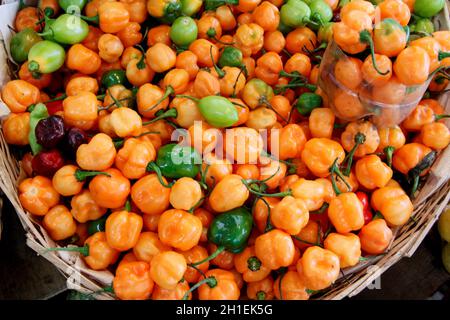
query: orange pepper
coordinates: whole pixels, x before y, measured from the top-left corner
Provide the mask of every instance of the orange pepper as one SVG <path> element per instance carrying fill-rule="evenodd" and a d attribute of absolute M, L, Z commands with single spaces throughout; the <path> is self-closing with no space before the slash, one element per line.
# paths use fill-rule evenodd
<path fill-rule="evenodd" d="M 352 233 L 343 234 L 335 233 L 330 233 L 327 237 L 324 242 L 324 248 L 336 254 L 339 258 L 340 264 L 340 268 L 344 268 L 353 266 L 359 263 L 361 255 L 361 245 L 360 240 L 358 236 Z"/>
<path fill-rule="evenodd" d="M 256 7 L 252 14 L 252 18 L 255 23 L 259 25 L 263 28 L 265 32 L 272 31 L 276 31 L 278 27 L 280 20 L 280 13 L 278 8 L 274 5 L 268 1 L 264 1 L 257 7 Z"/>
<path fill-rule="evenodd" d="M 130 181 L 122 175 L 120 171 L 114 168 L 111 168 L 104 171 L 110 176 L 102 175 L 98 175 L 93 178 L 89 184 L 89 189 L 93 198 L 98 205 L 105 208 L 109 208 L 114 209 L 119 208 L 124 206 L 127 198 L 130 192 Z"/>
<path fill-rule="evenodd" d="M 187 263 L 189 264 L 197 262 L 207 258 L 208 256 L 208 251 L 204 247 L 197 245 L 189 250 L 180 252 L 185 258 Z M 188 267 L 184 274 L 184 279 L 189 283 L 197 283 L 201 275 L 199 271 L 188 265 Z M 204 273 L 209 269 L 209 262 L 207 261 L 195 267 Z"/>
<path fill-rule="evenodd" d="M 219 182 L 228 175 L 232 174 L 233 168 L 231 164 L 227 159 L 220 160 L 215 157 L 216 156 L 212 155 L 204 157 L 204 162 L 202 165 L 202 169 L 205 173 L 206 182 L 209 186 L 213 186 Z"/>
<path fill-rule="evenodd" d="M 267 222 L 269 215 L 269 207 L 270 211 L 274 209 L 276 205 L 280 202 L 280 199 L 273 197 L 263 197 L 258 199 L 257 199 L 252 209 L 252 213 L 253 217 L 256 227 L 261 233 L 265 232 L 268 225 Z"/>
<path fill-rule="evenodd" d="M 280 192 L 285 192 L 291 189 L 293 184 L 301 178 L 296 174 L 291 174 L 282 179 L 282 180 L 280 183 Z"/>
<path fill-rule="evenodd" d="M 215 281 L 212 283 L 205 283 L 200 286 L 198 290 L 198 294 L 199 300 L 238 300 L 240 295 L 240 291 L 235 280 L 234 274 L 226 270 L 218 269 L 213 269 L 215 270 L 210 270 L 205 273 L 206 278 L 213 278 Z"/>
<path fill-rule="evenodd" d="M 202 234 L 200 238 L 200 242 L 207 242 L 207 234 L 208 228 L 212 221 L 214 216 L 213 217 L 212 213 L 204 208 L 197 208 L 194 212 L 194 216 L 198 217 L 201 220 L 203 228 L 202 230 Z"/>
<path fill-rule="evenodd" d="M 125 107 L 121 107 L 114 110 L 111 114 L 110 123 L 117 136 L 122 137 L 135 136 L 141 134 L 142 124 L 142 120 L 138 113 L 134 110 L 130 108 Z"/>
<path fill-rule="evenodd" d="M 253 282 L 248 283 L 247 286 L 247 296 L 249 299 L 256 300 L 272 300 L 274 297 L 274 288 L 273 284 L 274 282 L 271 276 L 270 275 L 265 278 L 261 280 Z"/>
<path fill-rule="evenodd" d="M 287 232 L 292 235 L 296 235 L 305 227 L 308 222 L 309 218 L 309 214 L 308 209 L 306 203 L 302 199 L 298 199 L 290 196 L 285 196 L 273 209 L 271 213 L 271 221 L 275 227 Z"/>
<path fill-rule="evenodd" d="M 245 67 L 247 71 L 247 80 L 248 80 L 252 79 L 255 75 L 254 73 L 256 62 L 254 61 L 256 60 L 251 57 L 243 57 L 243 64 Z"/>
<path fill-rule="evenodd" d="M 66 65 L 69 69 L 73 70 L 78 71 L 84 74 L 92 74 L 96 72 L 100 69 L 101 63 L 101 59 L 99 55 L 94 51 L 86 47 L 82 44 L 76 44 L 71 46 L 67 53 L 66 61 Z"/>
<path fill-rule="evenodd" d="M 247 188 L 242 181 L 242 178 L 238 175 L 233 174 L 227 176 L 216 184 L 209 197 L 209 201 L 214 211 L 219 212 L 223 212 L 231 210 L 235 208 L 241 207 L 249 197 L 249 192 Z"/>
<path fill-rule="evenodd" d="M 365 138 L 363 142 L 358 144 L 354 153 L 354 157 L 362 157 L 367 154 L 375 152 L 379 145 L 380 139 L 377 128 L 369 121 L 362 121 L 360 122 L 352 122 L 347 125 L 345 130 L 341 136 L 341 143 L 344 149 L 349 152 L 353 149 L 356 144 L 357 136 L 359 134 L 363 134 Z"/>
<path fill-rule="evenodd" d="M 310 219 L 305 227 L 301 229 L 299 233 L 295 235 L 294 239 L 294 243 L 296 247 L 300 248 L 302 250 L 313 245 L 319 244 L 321 239 L 322 233 L 321 228 L 318 222 Z"/>
<path fill-rule="evenodd" d="M 278 277 L 273 284 L 273 289 L 274 295 L 277 299 L 284 300 L 308 300 L 309 296 L 306 288 L 304 279 L 295 271 L 290 270 L 283 274 Z"/>
<path fill-rule="evenodd" d="M 30 113 L 28 112 L 23 112 L 21 113 L 10 113 L 7 117 L 2 124 L 2 128 L 3 134 L 5 141 L 9 144 L 24 146 L 29 145 L 29 137 L 30 125 L 29 127 Z"/>
<path fill-rule="evenodd" d="M 420 137 L 423 144 L 435 150 L 441 150 L 447 147 L 450 142 L 450 132 L 448 128 L 445 124 L 438 122 L 428 124 L 424 125 L 421 129 Z"/>
<path fill-rule="evenodd" d="M 126 66 L 126 75 L 129 82 L 133 85 L 139 87 L 143 85 L 152 81 L 155 73 L 151 68 L 145 61 L 143 56 L 139 58 L 131 59 Z"/>
<path fill-rule="evenodd" d="M 197 97 L 201 98 L 212 95 L 216 95 L 220 93 L 220 83 L 218 78 L 211 73 L 203 70 L 200 70 L 197 74 L 194 81 L 194 92 Z"/>
<path fill-rule="evenodd" d="M 159 237 L 164 244 L 169 245 L 177 249 L 185 251 L 190 249 L 198 244 L 202 233 L 202 228 L 203 228 L 201 220 L 197 217 L 183 210 L 172 209 L 166 211 L 161 215 L 158 226 L 158 231 Z"/>
<path fill-rule="evenodd" d="M 125 48 L 134 46 L 135 45 L 139 44 L 142 40 L 143 36 L 141 32 L 140 33 L 141 28 L 140 24 L 136 22 L 128 22 L 126 26 L 118 32 L 116 34 Z"/>
<path fill-rule="evenodd" d="M 99 171 L 104 170 L 109 168 L 113 165 L 116 154 L 116 150 L 113 143 L 111 138 L 105 134 L 99 133 L 92 138 L 88 144 L 83 144 L 78 147 L 76 157 L 78 165 L 83 169 L 88 170 L 94 170 Z"/>
<path fill-rule="evenodd" d="M 203 194 L 202 189 L 199 183 L 195 180 L 191 178 L 187 177 L 182 177 L 176 181 L 173 185 L 171 189 L 170 198 L 170 202 L 173 208 L 183 210 L 192 210 L 195 206 L 200 204 L 202 200 Z"/>
<path fill-rule="evenodd" d="M 391 230 L 387 225 L 385 219 L 376 219 L 371 221 L 366 225 L 362 228 L 358 235 L 360 239 L 361 247 L 363 251 L 369 254 L 377 255 L 383 253 L 387 248 L 391 241 L 393 234 Z"/>
<path fill-rule="evenodd" d="M 380 142 L 377 151 L 382 152 L 386 147 L 390 146 L 394 148 L 394 149 L 398 149 L 400 148 L 405 144 L 406 138 L 403 132 L 398 125 L 390 128 L 388 127 L 379 128 L 378 131 L 380 139 Z"/>
<path fill-rule="evenodd" d="M 91 220 L 95 220 L 101 218 L 105 214 L 107 210 L 105 208 L 101 207 L 96 203 L 88 189 L 86 189 L 73 196 L 71 200 L 71 211 L 70 211 L 73 216 L 78 222 L 83 223 Z"/>
<path fill-rule="evenodd" d="M 3 87 L 1 93 L 1 97 L 4 102 L 10 110 L 12 112 L 16 113 L 25 112 L 29 106 L 36 103 L 40 101 L 40 94 L 39 89 L 35 86 L 23 80 L 11 80 L 6 83 Z"/>
<path fill-rule="evenodd" d="M 279 134 L 278 135 L 279 139 L 274 141 L 272 133 L 271 131 L 271 138 L 270 149 L 272 154 L 277 157 L 281 160 L 284 160 L 301 157 L 301 155 L 306 145 L 307 141 L 305 134 L 302 128 L 297 124 L 288 124 L 279 130 Z"/>
<path fill-rule="evenodd" d="M 247 127 L 258 130 L 270 129 L 276 124 L 277 118 L 276 113 L 272 110 L 268 108 L 264 107 L 259 107 L 254 109 L 249 112 L 248 118 L 245 124 Z"/>
<path fill-rule="evenodd" d="M 395 169 L 406 175 L 412 169 L 424 159 L 424 157 L 432 151 L 431 149 L 424 145 L 419 143 L 408 143 L 403 146 L 397 150 L 394 154 L 393 159 L 393 165 Z M 419 175 L 424 176 L 427 172 L 427 170 L 423 170 Z"/>
<path fill-rule="evenodd" d="M 376 11 L 375 7 L 371 2 L 363 0 L 359 0 L 357 1 L 353 1 L 353 3 L 349 2 L 342 7 L 340 13 L 341 17 L 347 14 L 351 16 L 352 11 L 357 10 L 363 11 L 364 12 L 369 15 L 369 17 L 373 20 L 375 19 Z"/>
<path fill-rule="evenodd" d="M 18 73 L 19 80 L 23 80 L 33 85 L 37 88 L 41 90 L 44 88 L 48 87 L 52 81 L 52 77 L 53 78 L 51 73 L 47 74 L 40 74 L 42 73 L 35 74 L 29 71 L 28 66 L 28 61 L 25 61 L 21 66 Z"/>
<path fill-rule="evenodd" d="M 221 95 L 227 97 L 239 95 L 245 86 L 246 80 L 245 74 L 240 68 L 234 67 L 230 67 L 226 66 L 222 69 L 225 74 L 224 77 L 219 79 L 220 87 L 220 91 Z M 236 105 L 237 109 L 241 109 L 243 108 Z"/>
<path fill-rule="evenodd" d="M 260 166 L 260 171 L 259 180 L 264 182 L 269 190 L 272 190 L 278 188 L 282 180 L 285 176 L 287 171 L 287 166 L 283 163 L 269 158 L 268 163 Z"/>
<path fill-rule="evenodd" d="M 231 270 L 235 267 L 234 262 L 234 260 L 235 254 L 226 250 L 224 250 L 215 257 L 214 259 L 210 260 L 210 264 L 224 270 Z M 209 243 L 208 246 L 208 250 L 211 256 L 217 249 L 217 245 L 213 244 L 214 243 Z"/>
<path fill-rule="evenodd" d="M 312 110 L 309 119 L 309 127 L 311 134 L 312 138 L 326 138 L 331 139 L 334 128 L 335 116 L 332 110 L 328 108 L 316 108 Z"/>
<path fill-rule="evenodd" d="M 147 37 L 147 45 L 150 47 L 156 44 L 157 43 L 162 43 L 168 46 L 171 46 L 170 31 L 170 26 L 166 25 L 160 25 L 149 29 L 149 31 Z"/>
<path fill-rule="evenodd" d="M 218 7 L 215 12 L 215 16 L 219 21 L 222 28 L 222 30 L 228 31 L 233 30 L 236 26 L 237 24 L 236 19 L 231 8 L 227 5 L 223 5 L 223 6 Z"/>
<path fill-rule="evenodd" d="M 120 59 L 121 68 L 126 69 L 128 64 L 131 60 L 133 60 L 137 59 L 138 62 L 143 56 L 146 56 L 140 50 L 134 47 L 126 47 Z"/>
<path fill-rule="evenodd" d="M 368 56 L 364 61 L 361 70 L 363 79 L 369 84 L 375 86 L 381 86 L 386 84 L 390 79 L 392 75 L 392 63 L 388 56 L 379 54 L 374 54 L 375 60 L 374 64 L 372 57 Z M 378 70 L 375 69 L 374 65 L 377 65 Z"/>
<path fill-rule="evenodd" d="M 81 43 L 82 45 L 91 50 L 97 53 L 98 53 L 98 41 L 100 37 L 104 34 L 99 28 L 89 25 L 89 32 L 87 36 Z"/>
<path fill-rule="evenodd" d="M 158 225 L 160 217 L 160 215 L 156 215 L 144 214 L 143 217 L 143 230 L 154 232 L 157 232 Z"/>
<path fill-rule="evenodd" d="M 187 89 L 189 82 L 189 75 L 187 71 L 183 69 L 171 69 L 165 76 L 162 83 L 162 88 L 166 90 L 166 95 L 168 92 L 172 92 L 178 94 L 184 93 Z"/>
<path fill-rule="evenodd" d="M 177 110 L 177 116 L 173 121 L 183 128 L 187 129 L 192 126 L 193 126 L 196 121 L 203 121 L 204 119 L 200 112 L 196 102 L 189 98 L 175 97 L 170 104 L 170 108 L 173 108 Z"/>
<path fill-rule="evenodd" d="M 67 95 L 70 96 L 75 96 L 81 93 L 86 92 L 90 92 L 94 94 L 97 94 L 99 88 L 97 80 L 95 78 L 87 76 L 80 76 L 70 79 L 66 86 L 65 90 Z"/>
<path fill-rule="evenodd" d="M 159 87 L 149 83 L 147 83 L 139 87 L 136 98 L 138 110 L 141 115 L 148 118 L 154 118 L 157 111 L 167 108 L 169 104 L 169 99 L 168 97 L 160 101 L 164 95 L 164 91 Z"/>
<path fill-rule="evenodd" d="M 255 251 L 256 255 L 263 265 L 272 270 L 275 270 L 281 267 L 286 267 L 292 264 L 295 253 L 295 249 L 293 241 L 290 235 L 278 229 L 274 229 L 257 237 L 255 243 Z"/>
<path fill-rule="evenodd" d="M 146 168 L 148 163 L 156 158 L 156 152 L 151 142 L 146 141 L 142 141 L 134 138 L 128 138 L 125 142 L 123 147 L 119 150 L 115 159 L 115 166 L 121 171 L 123 175 L 129 179 L 138 179 L 146 174 Z"/>
<path fill-rule="evenodd" d="M 336 229 L 338 233 L 347 233 L 351 231 L 359 230 L 364 224 L 364 220 L 363 207 L 360 201 L 354 192 L 348 192 L 346 193 L 342 193 L 338 195 L 330 202 L 328 210 L 328 216 L 331 222 Z"/>
<path fill-rule="evenodd" d="M 329 170 L 335 160 L 338 159 L 337 164 L 341 164 L 345 157 L 345 152 L 341 145 L 335 141 L 325 138 L 314 138 L 307 141 L 302 152 L 301 156 L 302 160 L 306 165 L 309 170 L 317 177 L 326 177 L 330 174 Z"/>
<path fill-rule="evenodd" d="M 249 283 L 259 281 L 264 279 L 269 275 L 271 270 L 262 264 L 262 263 L 255 255 L 255 250 L 253 246 L 245 248 L 241 253 L 234 255 L 234 264 L 237 271 L 243 275 L 244 281 Z"/>
<path fill-rule="evenodd" d="M 189 290 L 189 284 L 185 281 L 177 283 L 177 284 L 175 289 L 165 289 L 157 285 L 154 286 L 151 298 L 153 300 L 181 300 L 186 294 Z M 188 297 L 188 301 L 192 299 L 192 295 L 193 294 L 189 293 Z"/>
<path fill-rule="evenodd" d="M 404 224 L 408 221 L 412 214 L 413 210 L 413 205 L 410 199 L 403 190 L 397 187 L 384 187 L 377 190 L 372 194 L 371 201 L 371 205 L 374 210 L 380 211 L 386 221 L 389 225 L 396 226 L 400 226 Z"/>
<path fill-rule="evenodd" d="M 363 76 L 361 70 L 363 63 L 362 61 L 356 58 L 352 57 L 347 57 L 338 60 L 334 68 L 334 75 L 337 81 L 342 84 L 349 89 L 354 90 L 358 88 L 362 82 Z"/>
<path fill-rule="evenodd" d="M 142 212 L 153 215 L 158 215 L 164 212 L 169 206 L 170 189 L 165 187 L 160 183 L 156 174 L 150 174 L 140 179 L 132 186 L 131 193 L 131 197 L 133 201 Z M 167 182 L 163 177 L 163 179 L 166 184 Z"/>
<path fill-rule="evenodd" d="M 298 72 L 300 74 L 306 77 L 309 77 L 311 72 L 311 67 L 312 69 L 310 58 L 306 55 L 302 53 L 295 53 L 287 60 L 284 66 L 284 71 L 288 73 Z"/>
<path fill-rule="evenodd" d="M 149 65 L 151 69 L 158 73 L 164 72 L 174 67 L 176 62 L 176 55 L 174 51 L 170 47 L 165 44 L 161 43 L 156 43 L 146 51 L 146 60 Z"/>
<path fill-rule="evenodd" d="M 259 4 L 260 4 L 261 0 L 241 0 L 237 6 L 236 5 L 236 10 L 243 13 L 250 12 L 254 11 Z"/>
<path fill-rule="evenodd" d="M 380 19 L 382 20 L 387 18 L 391 18 L 397 21 L 403 26 L 407 26 L 409 22 L 411 15 L 410 9 L 407 4 L 400 0 L 386 0 L 379 4 L 378 6 L 380 14 Z"/>
<path fill-rule="evenodd" d="M 297 272 L 302 275 L 307 288 L 311 290 L 321 290 L 327 288 L 337 280 L 340 270 L 340 263 L 339 258 L 336 254 L 329 250 L 321 248 L 317 246 L 313 246 L 306 249 L 302 257 L 297 264 Z"/>
<path fill-rule="evenodd" d="M 116 33 L 120 31 L 126 27 L 130 19 L 130 15 L 125 6 L 122 2 L 105 2 L 98 7 L 99 23 L 100 28 L 103 32 L 108 33 Z"/>
<path fill-rule="evenodd" d="M 278 83 L 279 74 L 283 69 L 283 63 L 280 57 L 277 53 L 273 52 L 267 52 L 257 59 L 256 63 L 255 74 L 258 78 L 264 81 L 270 85 L 274 85 Z M 263 2 L 264 4 L 269 2 Z"/>
<path fill-rule="evenodd" d="M 364 51 L 367 47 L 367 43 L 362 41 L 361 42 L 360 33 L 364 31 L 369 33 L 370 37 L 372 30 L 372 19 L 366 11 L 356 10 L 349 11 L 349 14 L 345 14 L 341 16 L 341 21 L 333 24 L 332 28 L 334 41 L 346 52 L 350 54 L 356 54 Z"/>
<path fill-rule="evenodd" d="M 183 255 L 174 251 L 164 251 L 155 255 L 152 260 L 151 265 L 150 271 L 151 277 L 159 287 L 166 289 L 171 290 L 176 288 L 178 283 L 182 278 L 187 268 L 187 264 L 185 259 Z"/>
<path fill-rule="evenodd" d="M 142 217 L 135 213 L 127 211 L 116 211 L 111 214 L 106 220 L 105 229 L 107 241 L 110 246 L 115 249 L 119 251 L 126 251 L 134 247 L 138 242 L 140 233 L 142 229 L 143 223 Z"/>
<path fill-rule="evenodd" d="M 423 105 L 420 102 L 405 119 L 401 124 L 404 129 L 408 131 L 420 131 L 425 124 L 429 124 L 435 122 L 435 112 L 429 106 Z"/>
<path fill-rule="evenodd" d="M 120 299 L 125 300 L 145 300 L 150 298 L 154 287 L 154 282 L 152 279 L 150 272 L 150 266 L 148 263 L 141 261 L 133 261 L 131 262 L 123 263 L 117 268 L 113 282 L 113 287 L 115 295 Z"/>
<path fill-rule="evenodd" d="M 287 123 L 287 121 L 291 112 L 292 108 L 289 99 L 284 96 L 280 95 L 276 95 L 271 98 L 269 102 L 273 109 L 277 115 L 277 120 L 282 123 Z"/>
<path fill-rule="evenodd" d="M 303 201 L 306 207 L 309 211 L 317 210 L 323 205 L 325 196 L 325 189 L 323 185 L 319 182 L 312 180 L 308 180 L 301 178 L 291 184 L 292 193 L 295 198 Z"/>
<path fill-rule="evenodd" d="M 376 155 L 367 155 L 360 159 L 356 162 L 355 169 L 356 177 L 361 184 L 367 189 L 372 189 L 384 187 L 392 177 L 393 172 L 391 168 L 386 164 Z"/>
<path fill-rule="evenodd" d="M 124 50 L 124 46 L 121 41 L 119 37 L 108 33 L 106 33 L 99 38 L 98 45 L 99 51 L 99 55 L 105 62 L 112 63 L 118 61 Z"/>
<path fill-rule="evenodd" d="M 351 119 L 357 119 L 364 115 L 366 111 L 365 110 L 358 97 L 356 97 L 341 89 L 337 89 L 335 93 L 334 100 L 333 102 L 337 116 L 343 117 L 343 115 Z M 324 98 L 323 94 L 322 96 L 323 100 Z"/>
<path fill-rule="evenodd" d="M 198 35 L 198 39 L 219 39 L 222 35 L 222 28 L 220 22 L 215 16 L 209 15 L 204 15 L 197 21 Z"/>
<path fill-rule="evenodd" d="M 219 57 L 219 51 L 216 45 L 209 41 L 205 39 L 198 39 L 194 41 L 189 45 L 189 50 L 195 54 L 198 62 L 198 66 L 203 67 L 213 67 L 215 62 L 217 64 Z"/>
<path fill-rule="evenodd" d="M 118 260 L 119 256 L 119 251 L 109 246 L 107 241 L 105 232 L 97 232 L 86 239 L 85 244 L 89 249 L 89 255 L 83 258 L 86 263 L 91 269 L 96 270 L 104 270 L 110 265 L 114 264 Z"/>
<path fill-rule="evenodd" d="M 397 57 L 394 63 L 393 68 L 396 75 L 400 82 L 406 85 L 419 85 L 425 82 L 428 77 L 431 63 L 430 58 L 426 50 L 420 47 L 415 46 L 411 46 L 402 50 Z"/>
<path fill-rule="evenodd" d="M 77 225 L 72 215 L 68 209 L 63 205 L 57 205 L 52 208 L 46 213 L 42 222 L 44 227 L 49 234 L 52 239 L 56 241 L 63 240 L 68 238 L 74 235 L 76 231 Z"/>
<path fill-rule="evenodd" d="M 69 124 L 86 123 L 86 122 L 90 123 L 98 119 L 98 107 L 99 103 L 95 94 L 91 92 L 84 91 L 77 94 L 73 96 L 69 96 L 63 100 L 63 110 L 64 118 L 65 122 Z"/>
<path fill-rule="evenodd" d="M 286 37 L 286 48 L 290 54 L 300 53 L 307 54 L 315 49 L 317 42 L 317 37 L 315 33 L 310 29 L 306 27 L 299 27 L 288 33 Z"/>
<path fill-rule="evenodd" d="M 45 177 L 41 176 L 37 176 L 33 178 L 28 178 L 24 180 L 20 183 L 18 188 L 19 194 L 19 199 L 21 204 L 26 210 L 35 215 L 43 216 L 53 207 L 59 203 L 60 196 L 54 188 L 53 188 L 51 180 Z"/>
<path fill-rule="evenodd" d="M 43 25 L 37 22 L 40 20 L 39 16 L 39 12 L 38 8 L 31 6 L 22 9 L 17 12 L 14 23 L 15 29 L 18 33 L 19 32 L 27 28 L 29 28 L 33 29 L 37 32 L 39 32 L 42 26 Z"/>
<path fill-rule="evenodd" d="M 235 46 L 242 51 L 243 56 L 248 57 L 260 51 L 263 46 L 264 40 L 264 29 L 259 25 L 255 23 L 249 23 L 247 24 L 243 24 L 238 27 L 236 31 L 234 36 Z"/>
<path fill-rule="evenodd" d="M 177 55 L 175 67 L 179 69 L 183 69 L 187 71 L 189 75 L 189 80 L 194 80 L 196 77 L 199 70 L 197 63 L 198 60 L 196 55 L 191 51 L 187 50 L 188 51 L 184 51 Z"/>
<path fill-rule="evenodd" d="M 148 14 L 146 6 L 147 4 L 145 0 L 120 0 L 120 2 L 124 4 L 129 14 L 129 21 L 131 22 L 135 22 L 140 24 L 144 22 L 147 18 Z"/>

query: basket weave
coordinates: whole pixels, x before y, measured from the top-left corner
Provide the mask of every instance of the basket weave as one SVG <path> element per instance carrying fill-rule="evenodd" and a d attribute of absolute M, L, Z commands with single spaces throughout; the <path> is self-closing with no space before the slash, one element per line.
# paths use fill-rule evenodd
<path fill-rule="evenodd" d="M 353 296 L 371 284 L 385 271 L 403 257 L 410 257 L 420 244 L 450 200 L 450 146 L 442 151 L 431 169 L 426 182 L 415 199 L 413 217 L 407 224 L 394 230 L 394 238 L 385 254 L 374 257 L 351 268 L 343 270 L 341 278 L 319 298 L 322 299 L 340 299 Z M 50 252 L 43 254 L 45 249 L 56 245 L 41 225 L 32 216 L 23 209 L 18 198 L 17 185 L 24 177 L 20 164 L 11 153 L 0 129 L 0 187 L 13 205 L 18 215 L 26 233 L 27 245 L 56 266 L 67 278 L 67 287 L 86 293 L 99 292 L 103 287 L 111 285 L 114 276 L 108 271 L 95 271 L 88 268 L 77 253 L 61 252 Z M 0 48 L 0 87 L 9 79 L 6 64 L 7 55 L 3 49 L 7 49 L 6 43 L 10 35 L 5 35 L 6 25 L 2 9 L 6 6 L 2 5 L 0 11 L 2 18 L 0 25 L 2 40 Z M 450 29 L 448 2 L 446 8 L 435 20 L 436 29 Z M 450 111 L 450 95 L 447 91 L 439 100 L 449 114 Z M 114 299 L 112 295 L 103 292 L 96 295 L 96 299 Z M 5 115 L 8 110 L 0 99 L 0 117 Z M 14 18 L 17 7 L 17 4 L 7 11 L 15 10 L 12 13 Z"/>

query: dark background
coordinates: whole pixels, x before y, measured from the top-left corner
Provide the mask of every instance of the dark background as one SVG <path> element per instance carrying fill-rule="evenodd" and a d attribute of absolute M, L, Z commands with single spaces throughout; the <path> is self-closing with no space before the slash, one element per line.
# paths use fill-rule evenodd
<path fill-rule="evenodd" d="M 44 299 L 65 300 L 68 293 L 65 287 L 65 278 L 53 265 L 26 246 L 25 241 L 25 234 L 18 218 L 9 202 L 5 198 L 2 215 L 3 229 L 0 242 L 0 300 L 8 299 Z M 445 271 L 441 261 L 442 242 L 437 231 L 437 227 L 435 225 L 412 258 L 404 258 L 392 267 L 381 276 L 381 289 L 365 290 L 355 297 L 351 298 L 356 300 L 379 299 L 419 299 L 450 300 L 450 274 Z"/>

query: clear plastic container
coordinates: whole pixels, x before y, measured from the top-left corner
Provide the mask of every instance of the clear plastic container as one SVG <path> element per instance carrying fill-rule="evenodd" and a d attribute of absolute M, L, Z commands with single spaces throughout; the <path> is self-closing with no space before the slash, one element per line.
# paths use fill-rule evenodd
<path fill-rule="evenodd" d="M 328 45 L 324 55 L 320 66 L 318 84 L 327 97 L 328 104 L 333 110 L 338 118 L 349 121 L 353 121 L 362 118 L 370 116 L 373 123 L 380 127 L 388 127 L 396 125 L 406 118 L 422 98 L 431 80 L 432 76 L 423 84 L 415 86 L 407 86 L 392 81 L 385 85 L 381 86 L 374 86 L 364 81 L 355 89 L 351 90 L 335 78 L 335 67 L 338 61 L 345 59 L 348 60 L 349 56 L 332 40 Z"/>

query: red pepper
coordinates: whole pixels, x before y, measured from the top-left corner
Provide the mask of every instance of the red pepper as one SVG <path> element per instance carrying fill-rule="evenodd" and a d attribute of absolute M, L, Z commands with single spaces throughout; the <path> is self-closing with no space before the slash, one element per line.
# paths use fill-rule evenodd
<path fill-rule="evenodd" d="M 61 154 L 57 149 L 54 149 L 49 151 L 42 151 L 35 156 L 32 160 L 32 169 L 35 174 L 44 176 L 48 177 L 52 177 L 57 170 L 61 168 L 64 164 L 64 160 Z"/>
<path fill-rule="evenodd" d="M 357 191 L 356 194 L 361 203 L 362 203 L 363 207 L 364 220 L 364 224 L 366 224 L 372 220 L 373 216 L 369 203 L 368 195 L 366 193 L 359 191 Z"/>
<path fill-rule="evenodd" d="M 49 115 L 52 115 L 58 112 L 63 110 L 62 104 L 63 100 L 62 98 L 61 100 L 59 100 L 48 102 L 44 102 L 47 108 Z M 55 98 L 57 98 L 63 96 L 63 94 L 62 93 L 58 93 Z"/>

